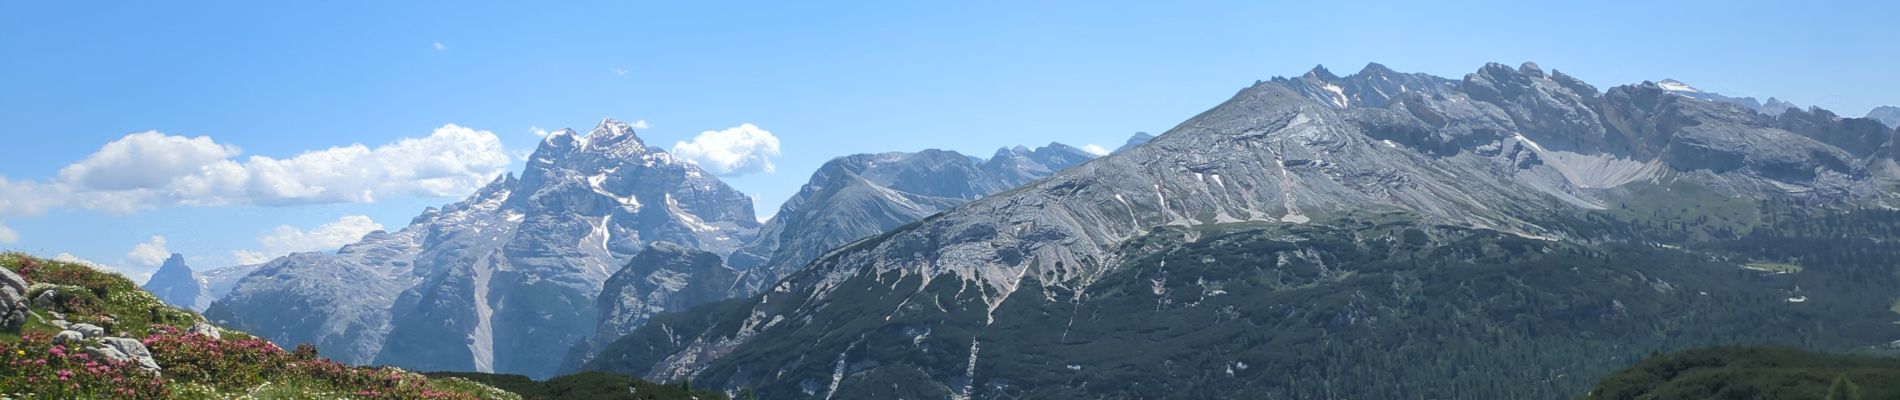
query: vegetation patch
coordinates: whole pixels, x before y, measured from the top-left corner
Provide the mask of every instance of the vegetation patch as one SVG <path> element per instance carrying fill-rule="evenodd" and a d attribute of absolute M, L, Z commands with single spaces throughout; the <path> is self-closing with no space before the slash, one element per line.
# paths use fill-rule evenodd
<path fill-rule="evenodd" d="M 1601 382 L 1584 398 L 1594 400 L 1689 399 L 1816 399 L 1847 400 L 1900 398 L 1900 359 L 1873 356 L 1818 353 L 1791 348 L 1771 347 L 1716 347 L 1665 354 L 1654 354 L 1632 367 L 1612 374 Z"/>
<path fill-rule="evenodd" d="M 289 352 L 267 341 L 234 331 L 192 331 L 205 320 L 195 313 L 170 307 L 121 276 L 78 264 L 41 259 L 18 253 L 0 253 L 0 266 L 19 274 L 29 285 L 30 300 L 48 296 L 46 301 L 34 302 L 28 322 L 15 331 L 0 332 L 0 397 L 19 399 L 167 399 L 292 398 L 419 399 L 516 399 L 520 396 L 464 379 L 435 379 L 394 368 L 350 367 L 318 356 L 316 348 L 306 345 Z M 105 336 L 135 340 L 162 369 L 160 373 L 138 367 L 137 362 L 111 359 L 83 349 L 100 346 L 101 338 L 53 339 L 64 329 L 54 323 L 93 324 L 102 328 Z"/>

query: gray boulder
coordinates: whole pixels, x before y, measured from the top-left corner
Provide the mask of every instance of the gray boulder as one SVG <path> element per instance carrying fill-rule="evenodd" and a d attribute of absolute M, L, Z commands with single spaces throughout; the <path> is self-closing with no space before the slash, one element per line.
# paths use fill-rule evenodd
<path fill-rule="evenodd" d="M 105 330 L 101 327 L 92 324 L 82 323 L 76 323 L 78 324 L 73 324 L 68 327 L 71 331 L 75 331 L 81 334 L 86 338 L 90 338 L 101 337 L 105 335 Z"/>
<path fill-rule="evenodd" d="M 128 338 L 109 337 L 100 339 L 102 345 L 86 349 L 87 354 L 110 360 L 134 362 L 142 369 L 155 372 L 163 370 L 152 357 L 151 353 L 140 341 Z"/>
<path fill-rule="evenodd" d="M 69 330 L 63 330 L 53 336 L 52 341 L 56 344 L 64 344 L 77 343 L 83 341 L 84 335 L 80 332 Z"/>
<path fill-rule="evenodd" d="M 190 328 L 189 333 L 203 335 L 215 339 L 221 339 L 221 334 L 215 326 L 205 322 L 197 322 Z"/>
<path fill-rule="evenodd" d="M 57 304 L 60 297 L 60 293 L 58 289 L 46 289 L 37 296 L 33 298 L 32 305 L 43 308 L 50 308 Z"/>

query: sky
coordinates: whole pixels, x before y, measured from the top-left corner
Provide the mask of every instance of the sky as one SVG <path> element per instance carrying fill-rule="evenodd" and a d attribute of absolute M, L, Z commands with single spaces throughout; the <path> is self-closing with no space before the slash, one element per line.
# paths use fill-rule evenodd
<path fill-rule="evenodd" d="M 1900 2 L 1588 2 L 1540 7 L 1534 2 L 1017 2 L 530 2 L 336 1 L 312 2 L 124 2 L 0 0 L 0 248 L 85 260 L 144 280 L 168 252 L 181 252 L 198 271 L 262 260 L 296 251 L 331 250 L 373 229 L 398 230 L 425 207 L 453 202 L 498 173 L 518 170 L 544 131 L 568 127 L 584 132 L 606 117 L 633 123 L 644 141 L 691 157 L 755 200 L 762 217 L 776 210 L 825 160 L 846 154 L 943 148 L 986 157 L 1000 147 L 1054 142 L 1115 148 L 1134 132 L 1163 132 L 1257 80 L 1298 75 L 1321 63 L 1342 76 L 1376 61 L 1396 70 L 1459 78 L 1488 62 L 1536 63 L 1608 87 L 1670 77 L 1722 94 L 1780 98 L 1859 117 L 1875 106 L 1899 103 Z"/>

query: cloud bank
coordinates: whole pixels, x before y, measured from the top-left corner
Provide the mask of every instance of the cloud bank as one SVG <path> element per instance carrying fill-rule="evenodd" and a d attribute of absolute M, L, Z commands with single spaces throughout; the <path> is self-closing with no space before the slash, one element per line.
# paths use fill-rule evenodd
<path fill-rule="evenodd" d="M 427 137 L 402 139 L 376 147 L 355 144 L 305 152 L 286 159 L 257 155 L 241 158 L 242 150 L 206 136 L 184 137 L 153 131 L 129 134 L 105 145 L 82 160 L 62 168 L 53 181 L 12 181 L 0 176 L 0 217 L 34 216 L 53 208 L 87 209 L 122 214 L 161 207 L 250 205 L 275 206 L 333 203 L 370 203 L 383 196 L 453 197 L 470 193 L 507 168 L 511 161 L 496 134 L 450 124 L 436 129 Z M 0 241 L 17 240 L 17 235 L 0 226 Z"/>

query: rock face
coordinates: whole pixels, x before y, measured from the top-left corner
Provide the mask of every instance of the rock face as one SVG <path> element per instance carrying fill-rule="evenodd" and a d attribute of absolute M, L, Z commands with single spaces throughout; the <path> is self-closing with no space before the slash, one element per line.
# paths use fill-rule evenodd
<path fill-rule="evenodd" d="M 174 252 L 141 288 L 158 296 L 162 301 L 177 307 L 202 312 L 208 308 L 213 298 L 208 291 L 206 280 L 194 272 L 186 263 L 182 255 Z"/>
<path fill-rule="evenodd" d="M 1688 181 L 1725 199 L 1788 199 L 1868 205 L 1894 204 L 1894 130 L 1860 132 L 1864 123 L 1812 115 L 1778 116 L 1672 93 L 1654 82 L 1600 91 L 1581 80 L 1528 63 L 1516 68 L 1493 63 L 1459 80 L 1393 72 L 1376 64 L 1345 78 L 1318 68 L 1302 77 L 1261 82 L 1142 145 L 1074 167 L 1027 186 L 971 202 L 881 235 L 835 248 L 749 300 L 702 315 L 655 321 L 614 343 L 586 367 L 706 385 L 754 388 L 772 398 L 1144 398 L 1181 383 L 1204 384 L 1223 377 L 1167 375 L 1219 370 L 1210 364 L 1140 373 L 1133 360 L 1176 362 L 1170 355 L 1279 343 L 1280 336 L 1200 337 L 1154 321 L 1181 311 L 1206 317 L 1189 325 L 1240 319 L 1289 338 L 1327 337 L 1328 328 L 1366 325 L 1357 316 L 1402 305 L 1418 291 L 1399 290 L 1392 301 L 1304 316 L 1301 303 L 1275 303 L 1291 289 L 1400 264 L 1335 264 L 1394 243 L 1444 244 L 1428 261 L 1475 257 L 1509 248 L 1525 257 L 1561 252 L 1576 232 L 1556 222 L 1572 213 L 1613 208 L 1634 189 Z M 1250 286 L 1255 278 L 1279 282 L 1240 298 L 1258 300 L 1216 309 L 1183 308 L 1226 293 L 1221 281 Z M 1201 252 L 1230 243 L 1223 235 L 1238 229 L 1261 240 L 1233 262 Z M 1319 286 L 1324 293 L 1360 293 L 1410 285 L 1402 273 L 1368 286 Z M 1642 282 L 1647 271 L 1587 270 L 1608 282 Z M 1363 215 L 1402 216 L 1408 228 L 1383 233 Z M 1210 269 L 1176 278 L 1158 260 L 1204 264 Z M 1095 381 L 1078 382 L 1065 370 L 1112 367 Z M 1654 294 L 1663 288 L 1622 284 L 1614 296 Z M 1225 362 L 1229 377 L 1269 357 Z M 1325 297 L 1324 306 L 1362 304 L 1364 297 Z M 1872 150 L 1845 149 L 1832 143 L 1878 141 Z M 1090 350 L 1060 358 L 1050 353 L 1069 346 Z M 1327 397 L 1322 391 L 1289 391 L 1292 397 Z M 1443 397 L 1396 391 L 1392 397 Z M 1488 249 L 1457 256 L 1451 248 Z"/>
<path fill-rule="evenodd" d="M 1891 128 L 1900 128 L 1900 107 L 1890 106 L 1881 106 L 1873 109 L 1866 116 L 1866 118 L 1876 120 L 1886 125 Z"/>
<path fill-rule="evenodd" d="M 595 297 L 606 280 L 651 241 L 668 241 L 725 255 L 754 236 L 758 228 L 750 199 L 686 161 L 644 144 L 627 124 L 608 119 L 586 135 L 565 129 L 549 135 L 533 154 L 520 178 L 504 175 L 463 201 L 428 211 L 398 232 L 377 232 L 332 254 L 306 253 L 273 260 L 238 281 L 228 297 L 214 303 L 207 317 L 261 335 L 283 346 L 312 342 L 340 361 L 395 365 L 418 370 L 454 370 L 517 373 L 543 377 L 553 372 L 571 345 L 596 329 Z"/>
<path fill-rule="evenodd" d="M 17 329 L 25 323 L 30 311 L 29 309 L 31 302 L 27 297 L 27 283 L 22 277 L 4 268 L 0 268 L 0 330 L 12 330 Z"/>
<path fill-rule="evenodd" d="M 663 312 L 686 310 L 692 307 L 733 297 L 739 289 L 741 273 L 725 265 L 719 255 L 666 242 L 655 242 L 634 257 L 627 265 L 607 280 L 598 298 L 599 326 L 589 339 L 575 346 L 574 354 L 569 355 L 571 366 L 578 366 L 600 347 L 642 325 L 653 316 Z"/>
<path fill-rule="evenodd" d="M 832 248 L 902 226 L 964 203 L 1013 188 L 1092 159 L 1093 155 L 1072 146 L 1055 143 L 1035 149 L 1020 146 L 1001 149 L 989 160 L 980 160 L 951 151 L 933 150 L 854 155 L 836 158 L 824 164 L 760 231 L 760 236 L 729 256 L 726 269 L 713 253 L 688 251 L 683 247 L 670 244 L 649 249 L 609 281 L 599 299 L 601 324 L 592 337 L 574 349 L 565 366 L 570 370 L 583 364 L 604 345 L 638 327 L 658 312 L 683 310 L 696 305 L 727 298 L 748 296 L 788 275 Z M 719 287 L 725 292 L 710 292 Z"/>

